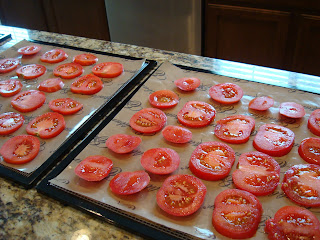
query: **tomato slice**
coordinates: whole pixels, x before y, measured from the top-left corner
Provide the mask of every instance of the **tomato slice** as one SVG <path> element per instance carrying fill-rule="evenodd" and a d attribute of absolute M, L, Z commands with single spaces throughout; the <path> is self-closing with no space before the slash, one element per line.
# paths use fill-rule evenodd
<path fill-rule="evenodd" d="M 104 156 L 98 155 L 95 155 L 84 158 L 74 169 L 76 175 L 83 179 L 87 181 L 100 181 L 107 177 L 112 169 L 113 165 L 113 161 L 108 158 Z"/>
<path fill-rule="evenodd" d="M 270 240 L 274 240 L 301 239 L 320 239 L 320 223 L 316 216 L 310 211 L 304 208 L 296 206 L 284 206 L 278 210 L 275 214 L 273 218 L 267 220 L 265 226 L 265 232 L 267 233 Z"/>
<path fill-rule="evenodd" d="M 320 136 L 320 109 L 316 109 L 318 110 L 313 111 L 310 116 L 308 120 L 308 127 L 310 131 L 314 134 L 318 136 Z"/>
<path fill-rule="evenodd" d="M 181 78 L 174 81 L 174 84 L 180 89 L 184 91 L 192 91 L 199 87 L 201 82 L 200 83 L 200 79 L 192 77 L 193 78 L 189 78 L 185 77 L 186 78 Z"/>
<path fill-rule="evenodd" d="M 63 81 L 59 78 L 49 78 L 51 79 L 47 79 L 43 81 L 42 81 L 38 87 L 39 90 L 42 91 L 50 93 L 55 92 L 62 89 L 64 85 Z"/>
<path fill-rule="evenodd" d="M 255 127 L 255 120 L 251 117 L 243 115 L 232 115 L 218 121 L 216 126 L 214 130 L 215 136 L 219 138 L 221 140 L 229 143 L 238 144 L 244 143 L 248 141 L 251 134 Z"/>
<path fill-rule="evenodd" d="M 43 114 L 35 118 L 27 125 L 26 130 L 28 134 L 38 136 L 41 138 L 45 139 L 52 138 L 60 134 L 65 128 L 66 123 L 62 115 L 58 113 L 54 112 L 50 112 Z"/>
<path fill-rule="evenodd" d="M 313 164 L 298 164 L 300 165 L 295 165 L 289 168 L 285 173 L 284 178 L 282 184 L 282 189 L 287 196 L 294 202 L 303 206 L 308 207 L 320 207 L 320 166 Z"/>
<path fill-rule="evenodd" d="M 173 172 L 178 169 L 180 162 L 180 158 L 177 152 L 169 148 L 154 148 L 146 151 L 144 153 L 141 158 L 141 164 L 144 169 L 154 174 L 164 175 L 165 174 L 169 174 Z"/>
<path fill-rule="evenodd" d="M 320 138 L 311 137 L 309 138 L 303 139 L 298 149 L 298 152 L 301 158 L 305 160 L 305 161 L 309 163 L 314 164 L 320 165 Z"/>
<path fill-rule="evenodd" d="M 159 131 L 163 128 L 166 123 L 167 119 L 167 117 L 165 113 L 159 109 L 153 108 L 144 108 L 136 113 L 132 116 L 129 122 L 131 128 L 138 132 L 143 133 L 152 134 L 150 133 L 155 133 Z"/>
<path fill-rule="evenodd" d="M 0 73 L 6 73 L 10 72 L 15 69 L 16 69 L 19 64 L 19 60 L 17 59 L 11 58 L 8 58 L 0 60 Z"/>
<path fill-rule="evenodd" d="M 87 66 L 95 64 L 98 60 L 98 59 L 95 55 L 88 53 L 85 53 L 78 55 L 73 58 L 73 62 L 79 64 L 83 66 Z"/>
<path fill-rule="evenodd" d="M 8 113 L 4 113 L 0 114 L 0 135 L 7 135 L 12 133 L 19 129 L 23 124 L 24 122 L 24 118 L 22 114 L 11 112 L 6 112 Z"/>
<path fill-rule="evenodd" d="M 175 216 L 187 216 L 192 214 L 198 210 L 202 205 L 206 195 L 207 189 L 203 182 L 199 179 L 193 176 L 189 175 L 174 175 L 167 178 L 163 183 L 160 189 L 158 190 L 156 198 L 158 206 L 164 211 L 169 214 Z"/>
<path fill-rule="evenodd" d="M 82 104 L 79 102 L 70 98 L 59 98 L 61 99 L 56 99 L 49 102 L 49 107 L 52 111 L 57 112 L 64 115 L 69 115 L 74 114 L 81 110 L 83 108 L 83 104 Z"/>
<path fill-rule="evenodd" d="M 170 142 L 175 143 L 185 143 L 189 142 L 192 138 L 192 132 L 189 130 L 183 127 L 170 125 L 168 126 L 167 126 L 162 130 L 162 134 L 165 139 Z"/>
<path fill-rule="evenodd" d="M 212 218 L 212 223 L 215 229 L 221 234 L 227 237 L 231 238 L 240 239 L 249 238 L 255 235 L 261 219 L 262 211 L 262 206 L 257 197 L 250 193 L 242 190 L 236 189 L 228 189 L 219 193 L 216 198 L 214 204 L 214 208 Z"/>
<path fill-rule="evenodd" d="M 104 62 L 96 65 L 92 68 L 92 72 L 97 76 L 103 78 L 114 78 L 120 75 L 121 75 L 124 70 L 123 66 L 121 63 L 113 62 Z"/>
<path fill-rule="evenodd" d="M 236 103 L 241 100 L 241 99 L 243 96 L 243 91 L 240 86 L 237 85 L 232 83 L 223 83 L 221 84 L 217 84 L 213 86 L 209 89 L 209 94 L 212 99 L 220 103 L 225 104 L 231 104 Z"/>
<path fill-rule="evenodd" d="M 4 143 L 0 149 L 0 153 L 5 161 L 8 163 L 15 164 L 23 164 L 29 162 L 35 158 L 38 154 L 40 149 L 40 143 L 39 139 L 33 136 L 27 135 L 20 135 L 13 137 L 8 140 Z"/>
<path fill-rule="evenodd" d="M 122 172 L 116 175 L 110 182 L 109 186 L 112 192 L 116 194 L 123 195 L 128 195 L 140 192 L 142 190 L 149 184 L 150 180 L 150 178 L 148 174 L 144 171 L 136 171 L 132 172 Z"/>
<path fill-rule="evenodd" d="M 291 150 L 294 144 L 294 140 L 295 136 L 293 132 L 289 129 L 285 127 L 273 124 L 265 124 L 260 127 L 254 139 L 253 144 L 254 148 L 259 151 L 267 154 L 271 156 L 275 156 L 279 157 L 288 154 Z"/>
<path fill-rule="evenodd" d="M 29 45 L 31 46 L 27 46 L 19 48 L 17 52 L 20 54 L 25 55 L 33 55 L 37 53 L 41 50 L 41 46 L 35 45 Z"/>
<path fill-rule="evenodd" d="M 60 49 L 52 49 L 43 54 L 40 58 L 40 59 L 42 62 L 51 63 L 57 63 L 62 61 L 68 58 L 68 56 L 65 51 L 64 51 Z"/>
<path fill-rule="evenodd" d="M 23 86 L 21 82 L 19 80 L 15 79 L 8 79 L 10 80 L 6 80 L 0 81 L 0 95 L 4 97 L 10 97 L 15 95 L 20 92 Z"/>
<path fill-rule="evenodd" d="M 277 187 L 279 183 L 280 179 L 280 167 L 277 161 L 270 156 L 261 152 L 255 151 L 241 154 L 239 158 L 238 164 L 238 168 L 233 172 L 232 177 L 233 181 L 237 188 L 247 191 L 257 196 L 261 196 L 271 194 Z"/>
<path fill-rule="evenodd" d="M 180 123 L 188 127 L 193 127 L 195 128 L 204 127 L 208 125 L 214 120 L 216 113 L 216 111 L 214 107 L 207 103 L 199 101 L 188 101 L 184 106 L 178 113 L 177 116 Z"/>
<path fill-rule="evenodd" d="M 36 90 L 29 90 L 20 93 L 14 97 L 11 101 L 11 106 L 12 104 L 13 108 L 21 112 L 30 112 L 35 110 L 43 105 L 46 99 L 45 95 L 43 92 Z"/>
<path fill-rule="evenodd" d="M 111 150 L 114 152 L 121 154 L 132 152 L 135 148 L 139 146 L 141 142 L 142 141 L 140 137 L 136 136 L 129 135 L 125 134 L 117 134 L 113 135 L 106 140 L 106 146 Z"/>
<path fill-rule="evenodd" d="M 281 115 L 292 118 L 301 118 L 306 114 L 303 106 L 297 103 L 293 102 L 284 102 L 280 104 L 280 108 L 279 110 Z"/>
<path fill-rule="evenodd" d="M 72 82 L 70 89 L 73 93 L 76 93 L 88 95 L 92 95 L 101 91 L 103 87 L 103 83 L 100 78 L 92 74 L 88 74 L 77 79 Z"/>
<path fill-rule="evenodd" d="M 154 107 L 162 109 L 169 108 L 176 106 L 179 102 L 179 98 L 177 94 L 170 90 L 160 90 L 152 93 L 149 97 L 149 103 Z"/>
<path fill-rule="evenodd" d="M 26 65 L 19 68 L 16 72 L 19 77 L 21 76 L 22 77 L 25 79 L 33 79 L 43 75 L 46 71 L 46 67 L 42 65 L 36 64 L 28 64 L 30 65 Z"/>
<path fill-rule="evenodd" d="M 264 111 L 268 110 L 269 108 L 273 106 L 274 102 L 273 98 L 272 98 L 268 96 L 264 96 L 260 97 L 257 97 L 253 99 L 249 102 L 249 108 L 253 110 Z"/>
<path fill-rule="evenodd" d="M 219 142 L 206 142 L 197 146 L 193 152 L 190 159 L 189 164 L 189 168 L 193 174 L 200 178 L 205 180 L 214 181 L 222 179 L 228 176 L 235 161 L 235 152 L 231 147 L 226 144 Z"/>
<path fill-rule="evenodd" d="M 53 72 L 54 75 L 58 77 L 60 77 L 64 79 L 72 79 L 81 75 L 84 71 L 83 67 L 79 64 L 75 63 L 66 63 L 56 67 Z"/>

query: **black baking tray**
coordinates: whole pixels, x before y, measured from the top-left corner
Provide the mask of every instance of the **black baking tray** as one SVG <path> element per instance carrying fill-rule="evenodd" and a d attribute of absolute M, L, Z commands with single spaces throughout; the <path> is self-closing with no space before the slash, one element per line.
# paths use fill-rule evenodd
<path fill-rule="evenodd" d="M 8 34 L 0 33 L 0 43 L 5 42 L 3 41 L 7 41 L 6 40 L 11 38 L 11 34 Z"/>

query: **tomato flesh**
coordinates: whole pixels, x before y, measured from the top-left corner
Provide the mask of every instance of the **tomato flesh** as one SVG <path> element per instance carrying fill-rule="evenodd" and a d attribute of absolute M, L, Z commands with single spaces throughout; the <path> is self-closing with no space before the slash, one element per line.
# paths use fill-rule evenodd
<path fill-rule="evenodd" d="M 16 71 L 17 75 L 22 77 L 27 80 L 36 78 L 42 76 L 46 71 L 46 67 L 42 65 L 36 64 L 30 64 L 21 67 Z"/>
<path fill-rule="evenodd" d="M 15 79 L 8 79 L 10 80 L 6 80 L 0 81 L 0 95 L 4 97 L 10 97 L 15 95 L 20 92 L 23 86 L 21 82 L 19 80 Z"/>
<path fill-rule="evenodd" d="M 106 141 L 106 146 L 111 150 L 114 152 L 121 154 L 132 152 L 135 148 L 139 146 L 141 142 L 142 141 L 140 137 L 136 136 L 129 135 L 125 134 L 117 134 L 110 136 Z"/>
<path fill-rule="evenodd" d="M 42 81 L 38 87 L 39 90 L 42 91 L 50 93 L 55 92 L 62 89 L 64 85 L 63 81 L 59 78 L 49 78 L 51 79 L 47 79 L 43 81 Z"/>
<path fill-rule="evenodd" d="M 12 133 L 19 129 L 23 124 L 24 122 L 24 118 L 22 114 L 11 112 L 6 112 L 8 113 L 4 113 L 0 114 L 0 135 L 7 135 Z"/>
<path fill-rule="evenodd" d="M 11 58 L 8 58 L 0 60 L 0 73 L 6 73 L 10 72 L 15 69 L 16 69 L 19 64 L 19 60 L 17 59 Z"/>
<path fill-rule="evenodd" d="M 308 120 L 308 127 L 310 131 L 314 134 L 318 136 L 320 136 L 320 109 L 316 109 L 318 110 L 313 111 L 310 116 Z"/>
<path fill-rule="evenodd" d="M 46 99 L 45 95 L 43 92 L 36 90 L 29 90 L 20 93 L 13 98 L 10 104 L 14 107 L 13 108 L 19 111 L 24 113 L 26 112 L 30 112 L 35 110 L 43 105 Z"/>
<path fill-rule="evenodd" d="M 53 63 L 57 63 L 62 61 L 68 58 L 68 56 L 65 51 L 64 51 L 60 49 L 52 49 L 43 54 L 40 58 L 40 59 L 42 62 Z"/>
<path fill-rule="evenodd" d="M 77 93 L 87 95 L 92 95 L 97 93 L 102 90 L 103 86 L 103 83 L 100 78 L 92 74 L 88 74 L 79 78 L 72 82 L 70 89 L 73 93 Z"/>
<path fill-rule="evenodd" d="M 81 110 L 83 108 L 83 104 L 82 104 L 79 102 L 70 98 L 59 98 L 61 99 L 56 99 L 49 102 L 49 107 L 52 111 L 57 112 L 63 115 L 69 115 L 74 114 Z"/>
<path fill-rule="evenodd" d="M 94 55 L 89 53 L 86 53 L 78 55 L 73 58 L 73 62 L 79 64 L 83 66 L 87 66 L 95 64 L 98 60 L 98 58 Z"/>
<path fill-rule="evenodd" d="M 19 48 L 17 52 L 20 54 L 25 55 L 33 55 L 37 53 L 41 50 L 41 46 L 35 45 L 29 45 L 31 46 L 27 46 Z"/>
<path fill-rule="evenodd" d="M 54 75 L 58 77 L 60 77 L 64 79 L 71 79 L 80 76 L 84 71 L 83 67 L 79 64 L 75 63 L 66 63 L 56 67 L 53 72 Z"/>
<path fill-rule="evenodd" d="M 178 98 L 177 94 L 170 90 L 158 90 L 160 91 L 153 92 L 149 97 L 149 101 L 152 106 L 158 108 L 162 109 L 169 108 L 173 107 L 177 105 L 179 101 L 179 96 Z"/>
<path fill-rule="evenodd" d="M 189 130 L 183 127 L 170 125 L 168 126 L 167 126 L 162 130 L 162 134 L 165 139 L 170 142 L 174 143 L 178 143 L 180 144 L 189 142 L 192 138 L 192 132 Z"/>
<path fill-rule="evenodd" d="M 309 163 L 314 164 L 320 165 L 320 138 L 311 137 L 309 138 L 303 139 L 298 149 L 298 152 L 301 158 L 305 160 L 305 161 Z"/>
<path fill-rule="evenodd" d="M 279 110 L 281 115 L 292 118 L 302 118 L 305 114 L 305 110 L 303 106 L 297 103 L 293 102 L 285 102 L 280 104 L 280 108 Z"/>
<path fill-rule="evenodd" d="M 122 74 L 123 70 L 124 72 L 123 66 L 121 63 L 113 62 L 104 62 L 96 65 L 92 68 L 92 72 L 97 76 L 103 78 L 113 78 L 117 77 Z"/>
<path fill-rule="evenodd" d="M 190 78 L 184 77 L 186 78 L 181 78 L 174 81 L 174 83 L 180 90 L 187 91 L 192 91 L 199 87 L 201 83 L 200 80 L 200 79 L 192 77 Z"/>
<path fill-rule="evenodd" d="M 243 96 L 243 90 L 238 85 L 231 83 L 224 83 L 220 84 L 217 84 L 213 86 L 209 89 L 209 94 L 212 99 L 220 103 L 225 104 L 231 104 L 236 103 L 241 100 L 241 99 Z"/>
<path fill-rule="evenodd" d="M 273 106 L 274 102 L 273 98 L 272 98 L 268 96 L 264 96 L 260 97 L 257 97 L 253 99 L 249 102 L 249 109 L 261 111 L 265 111 L 269 109 L 269 108 Z"/>

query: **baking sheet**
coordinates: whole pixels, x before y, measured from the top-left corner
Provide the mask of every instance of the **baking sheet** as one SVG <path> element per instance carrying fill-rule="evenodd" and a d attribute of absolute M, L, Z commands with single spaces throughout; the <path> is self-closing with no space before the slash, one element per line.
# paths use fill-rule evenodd
<path fill-rule="evenodd" d="M 88 145 L 76 151 L 55 171 L 38 186 L 38 190 L 54 197 L 68 202 L 75 206 L 106 217 L 117 222 L 117 216 L 123 216 L 130 221 L 128 225 L 124 219 L 118 221 L 127 228 L 157 239 L 165 239 L 169 236 L 179 239 L 228 239 L 220 234 L 213 228 L 211 221 L 214 199 L 222 191 L 229 188 L 234 188 L 231 176 L 236 167 L 238 158 L 240 154 L 254 150 L 252 142 L 259 127 L 266 123 L 272 123 L 284 126 L 294 131 L 295 135 L 295 144 L 290 153 L 285 156 L 275 158 L 281 166 L 281 181 L 286 170 L 293 165 L 305 163 L 298 155 L 298 147 L 301 140 L 307 137 L 314 136 L 307 128 L 307 121 L 312 111 L 320 107 L 320 100 L 319 95 L 311 93 L 222 76 L 201 71 L 181 68 L 166 62 L 156 71 L 117 115 L 93 138 L 88 140 Z M 236 114 L 250 115 L 256 122 L 256 127 L 248 142 L 243 144 L 227 144 L 235 150 L 237 158 L 229 176 L 219 181 L 203 181 L 208 189 L 203 206 L 195 214 L 185 217 L 172 217 L 162 211 L 156 204 L 156 193 L 167 176 L 158 176 L 150 174 L 151 181 L 147 188 L 137 194 L 130 196 L 117 196 L 110 191 L 108 184 L 114 175 L 122 171 L 128 171 L 143 170 L 140 161 L 141 155 L 148 149 L 158 147 L 166 147 L 174 149 L 180 155 L 181 161 L 179 169 L 172 174 L 192 174 L 188 168 L 188 164 L 192 151 L 201 143 L 211 141 L 220 141 L 214 134 L 215 122 L 227 116 Z M 176 117 L 177 113 L 187 101 L 193 100 L 204 101 L 215 107 L 217 114 L 213 123 L 206 127 L 198 129 L 189 128 L 193 134 L 192 140 L 186 144 L 174 144 L 166 142 L 160 132 L 150 136 L 136 133 L 129 127 L 129 120 L 134 113 L 146 107 L 151 107 L 147 99 L 152 92 L 163 89 L 169 89 L 177 93 L 180 99 L 179 104 L 172 109 L 164 110 L 168 118 L 167 125 L 180 125 Z M 113 160 L 114 167 L 109 177 L 100 182 L 90 183 L 82 180 L 74 174 L 74 168 L 85 157 L 98 154 L 106 156 Z M 252 239 L 268 239 L 264 231 L 264 224 L 267 219 L 274 216 L 275 212 L 283 206 L 294 205 L 284 194 L 279 185 L 274 193 L 268 196 L 258 197 L 262 204 L 264 212 L 257 233 Z M 244 91 L 244 95 L 240 103 L 229 105 L 222 105 L 212 100 L 208 93 L 209 88 L 217 83 L 232 82 L 238 84 Z M 118 133 L 138 135 L 142 138 L 142 144 L 131 153 L 122 155 L 113 153 L 105 147 L 105 141 L 112 135 Z M 282 117 L 278 114 L 280 102 L 291 101 L 300 103 L 305 107 L 306 113 L 304 118 L 296 120 Z M 275 101 L 275 105 L 266 112 L 260 112 L 248 110 L 248 102 L 255 97 L 266 95 L 271 96 Z M 195 92 L 183 92 L 176 88 L 173 81 L 183 77 L 198 77 L 201 81 L 201 85 Z M 310 208 L 313 213 L 320 218 L 320 209 Z M 131 224 L 139 223 L 136 229 Z"/>

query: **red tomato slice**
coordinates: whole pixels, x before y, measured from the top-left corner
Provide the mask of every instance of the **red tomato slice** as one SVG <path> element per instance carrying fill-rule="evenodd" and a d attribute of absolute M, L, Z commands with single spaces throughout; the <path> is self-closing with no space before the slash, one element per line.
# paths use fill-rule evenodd
<path fill-rule="evenodd" d="M 50 112 L 43 114 L 35 118 L 27 125 L 26 130 L 28 134 L 38 136 L 41 138 L 45 139 L 52 138 L 60 134 L 65 128 L 66 123 L 62 115 L 58 113 L 54 112 Z"/>
<path fill-rule="evenodd" d="M 115 134 L 117 135 L 113 135 L 106 140 L 106 146 L 111 150 L 114 152 L 121 154 L 132 152 L 135 148 L 139 146 L 141 142 L 142 141 L 140 137 L 136 136 L 129 135 L 123 134 Z"/>
<path fill-rule="evenodd" d="M 108 158 L 103 156 L 97 155 L 93 155 L 95 156 L 90 156 L 81 161 L 75 168 L 74 170 L 76 175 L 77 175 L 81 178 L 87 181 L 100 181 L 107 177 L 109 174 L 113 166 L 113 161 Z"/>
<path fill-rule="evenodd" d="M 83 67 L 79 64 L 75 63 L 66 63 L 56 67 L 53 72 L 54 75 L 58 77 L 60 77 L 64 79 L 72 79 L 81 75 L 84 71 Z"/>
<path fill-rule="evenodd" d="M 10 104 L 14 107 L 13 108 L 21 112 L 30 112 L 35 110 L 43 105 L 46 99 L 45 95 L 43 92 L 36 90 L 29 90 L 20 93 L 13 98 Z"/>
<path fill-rule="evenodd" d="M 291 150 L 294 144 L 294 140 L 295 136 L 293 132 L 289 129 L 285 127 L 273 124 L 265 124 L 260 127 L 257 134 L 254 139 L 253 144 L 254 148 L 259 151 L 267 154 L 271 156 L 275 156 L 279 157 L 288 154 Z"/>
<path fill-rule="evenodd" d="M 279 110 L 281 115 L 292 118 L 302 118 L 305 114 L 305 110 L 303 106 L 297 103 L 293 102 L 285 102 L 280 104 L 280 108 Z"/>
<path fill-rule="evenodd" d="M 282 184 L 282 189 L 289 198 L 294 202 L 303 206 L 308 207 L 320 207 L 320 166 L 313 164 L 298 164 L 300 165 L 295 165 L 288 169 L 285 174 Z"/>
<path fill-rule="evenodd" d="M 183 127 L 178 126 L 174 126 L 170 125 L 171 126 L 167 126 L 162 130 L 162 134 L 165 139 L 170 142 L 175 143 L 185 143 L 189 142 L 192 138 L 192 132 L 189 130 Z"/>
<path fill-rule="evenodd" d="M 217 84 L 213 86 L 209 89 L 209 94 L 212 99 L 220 103 L 225 104 L 232 104 L 237 102 L 240 101 L 243 96 L 243 90 L 238 85 L 231 83 L 223 83 L 221 84 Z"/>
<path fill-rule="evenodd" d="M 73 93 L 76 93 L 88 95 L 92 95 L 101 91 L 103 87 L 103 83 L 100 78 L 92 74 L 88 74 L 77 79 L 72 82 L 70 89 Z"/>
<path fill-rule="evenodd" d="M 175 216 L 187 216 L 192 214 L 200 208 L 203 203 L 207 191 L 206 187 L 203 182 L 199 179 L 193 176 L 189 175 L 174 175 L 167 178 L 163 183 L 161 187 L 158 191 L 156 197 L 158 206 L 164 211 L 169 214 Z"/>
<path fill-rule="evenodd" d="M 177 116 L 180 123 L 188 127 L 193 127 L 195 128 L 204 127 L 208 125 L 214 120 L 216 113 L 216 111 L 214 107 L 207 103 L 199 101 L 188 101 L 184 106 L 178 113 Z"/>
<path fill-rule="evenodd" d="M 158 90 L 160 91 L 153 92 L 149 97 L 149 103 L 154 107 L 162 109 L 169 108 L 173 107 L 177 105 L 179 101 L 179 96 L 178 98 L 177 94 L 170 90 Z"/>
<path fill-rule="evenodd" d="M 249 108 L 253 110 L 264 111 L 268 110 L 269 108 L 273 106 L 274 102 L 273 98 L 272 98 L 268 96 L 264 96 L 260 97 L 257 97 L 253 99 L 249 102 Z"/>
<path fill-rule="evenodd" d="M 200 83 L 200 79 L 196 78 L 190 78 L 184 77 L 186 78 L 181 78 L 174 81 L 174 84 L 180 89 L 184 91 L 192 91 L 199 87 L 201 82 Z"/>
<path fill-rule="evenodd" d="M 132 116 L 129 122 L 129 123 L 132 128 L 133 129 L 138 132 L 150 134 L 153 133 L 160 131 L 164 126 L 166 124 L 167 118 L 166 114 L 162 111 L 158 109 L 154 108 L 146 108 L 139 111 Z"/>
<path fill-rule="evenodd" d="M 19 77 L 21 76 L 22 77 L 25 79 L 33 79 L 43 75 L 46 71 L 46 67 L 42 65 L 36 64 L 28 64 L 30 65 L 26 65 L 19 68 L 16 72 Z"/>
<path fill-rule="evenodd" d="M 141 164 L 144 169 L 154 174 L 164 175 L 165 174 L 169 174 L 175 171 L 179 166 L 180 162 L 180 158 L 177 152 L 171 149 L 167 148 L 155 148 L 147 150 L 142 156 L 141 159 Z"/>
<path fill-rule="evenodd" d="M 314 164 L 320 165 L 320 138 L 311 137 L 309 138 L 303 139 L 298 149 L 298 152 L 301 158 L 305 160 L 305 161 L 309 163 Z"/>
<path fill-rule="evenodd" d="M 27 135 L 21 135 L 8 139 L 2 146 L 0 150 L 0 153 L 5 161 L 8 163 L 15 164 L 23 164 L 29 162 L 35 158 L 38 154 L 40 149 L 40 143 L 39 139 L 33 136 Z"/>
<path fill-rule="evenodd" d="M 124 71 L 123 66 L 121 63 L 113 62 L 104 62 L 94 66 L 92 69 L 93 74 L 94 74 L 99 77 L 104 78 L 114 78 L 120 75 Z"/>
<path fill-rule="evenodd" d="M 237 188 L 247 191 L 257 196 L 261 196 L 271 194 L 277 187 L 279 183 L 280 179 L 280 167 L 277 161 L 270 156 L 266 154 L 259 152 L 255 151 L 241 154 L 239 158 L 238 164 L 238 168 L 233 172 L 232 177 L 233 181 Z"/>
<path fill-rule="evenodd" d="M 0 81 L 0 95 L 4 97 L 10 97 L 15 95 L 20 92 L 23 86 L 21 82 L 19 80 L 15 79 L 8 79 L 10 80 L 6 80 Z"/>
<path fill-rule="evenodd" d="M 64 115 L 69 115 L 74 114 L 81 110 L 83 108 L 83 104 L 82 104 L 79 102 L 70 98 L 59 98 L 61 99 L 56 99 L 49 102 L 49 107 L 52 111 L 57 112 Z"/>
<path fill-rule="evenodd" d="M 41 46 L 35 45 L 32 45 L 28 46 L 22 47 L 18 49 L 18 53 L 24 55 L 33 55 L 37 53 L 41 50 Z"/>
<path fill-rule="evenodd" d="M 0 73 L 7 73 L 15 69 L 16 69 L 19 64 L 19 60 L 17 59 L 11 58 L 8 58 L 0 60 Z"/>
<path fill-rule="evenodd" d="M 0 135 L 7 135 L 12 133 L 19 129 L 23 124 L 24 122 L 24 118 L 22 114 L 11 112 L 6 112 L 8 113 L 4 113 L 0 114 Z"/>
<path fill-rule="evenodd" d="M 110 182 L 109 186 L 112 192 L 116 194 L 123 195 L 128 195 L 133 194 L 139 192 L 145 188 L 149 183 L 150 182 L 150 178 L 148 174 L 144 171 L 136 171 L 134 172 L 122 172 L 116 175 Z"/>
<path fill-rule="evenodd" d="M 248 141 L 251 134 L 255 127 L 255 120 L 251 117 L 243 115 L 232 115 L 218 121 L 216 126 L 214 130 L 215 135 L 221 140 L 229 143 L 238 144 L 244 143 Z"/>
<path fill-rule="evenodd" d="M 233 165 L 235 161 L 235 153 L 233 149 L 226 144 L 218 142 L 206 142 L 197 146 L 193 152 L 190 159 L 189 164 L 189 168 L 193 174 L 202 179 L 212 181 L 219 180 L 225 178 L 230 172 Z"/>
<path fill-rule="evenodd" d="M 279 209 L 275 214 L 274 218 L 268 219 L 265 226 L 265 232 L 267 233 L 270 240 L 305 239 L 320 239 L 320 223 L 316 216 L 310 211 L 304 208 L 296 206 L 286 206 Z"/>
<path fill-rule="evenodd" d="M 262 206 L 258 199 L 252 194 L 248 192 L 242 190 L 236 189 L 227 189 L 218 194 L 215 200 L 214 204 L 214 208 L 212 218 L 212 223 L 215 229 L 221 234 L 227 237 L 237 239 L 244 239 L 249 238 L 255 235 L 261 219 L 262 211 Z"/>
<path fill-rule="evenodd" d="M 65 51 L 64 51 L 60 49 L 52 49 L 43 54 L 40 58 L 40 59 L 42 62 L 53 63 L 57 63 L 62 61 L 68 58 L 68 56 Z"/>
<path fill-rule="evenodd" d="M 314 134 L 318 136 L 320 136 L 320 109 L 316 109 L 318 110 L 313 111 L 310 116 L 308 120 L 308 127 L 310 131 Z"/>
<path fill-rule="evenodd" d="M 64 84 L 62 80 L 59 78 L 49 78 L 51 79 L 47 79 L 43 81 L 42 81 L 38 87 L 39 90 L 42 91 L 50 93 L 55 92 L 63 88 Z"/>
<path fill-rule="evenodd" d="M 83 66 L 87 66 L 95 64 L 98 60 L 98 58 L 94 55 L 89 53 L 86 53 L 78 55 L 73 58 L 73 62 L 79 64 Z"/>

